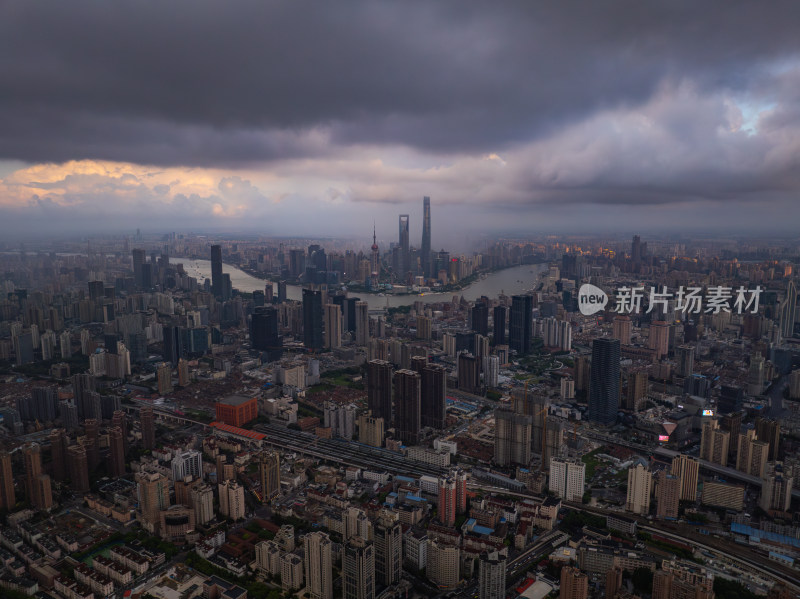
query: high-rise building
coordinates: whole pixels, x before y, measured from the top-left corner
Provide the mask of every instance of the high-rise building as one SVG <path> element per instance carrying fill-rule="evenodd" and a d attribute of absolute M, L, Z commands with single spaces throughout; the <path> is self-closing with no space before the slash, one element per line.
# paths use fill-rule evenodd
<path fill-rule="evenodd" d="M 559 599 L 587 599 L 588 595 L 588 575 L 582 572 L 577 568 L 569 566 L 564 566 L 561 570 Z"/>
<path fill-rule="evenodd" d="M 669 350 L 669 336 L 670 324 L 664 321 L 651 321 L 648 342 L 649 348 L 655 350 L 657 360 L 667 356 Z"/>
<path fill-rule="evenodd" d="M 430 197 L 426 196 L 423 199 L 423 223 L 421 245 L 422 269 L 424 277 L 432 277 L 431 266 L 431 214 Z"/>
<path fill-rule="evenodd" d="M 736 469 L 742 472 L 761 478 L 765 475 L 770 446 L 768 442 L 758 440 L 755 430 L 751 429 L 738 435 L 738 440 L 736 460 Z"/>
<path fill-rule="evenodd" d="M 189 450 L 180 452 L 174 456 L 171 462 L 172 475 L 173 481 L 182 481 L 188 476 L 199 479 L 203 479 L 203 467 L 202 452 L 195 450 Z"/>
<path fill-rule="evenodd" d="M 533 297 L 528 295 L 516 295 L 512 297 L 512 302 L 509 329 L 509 343 L 510 349 L 522 354 L 530 353 L 531 347 L 532 321 Z"/>
<path fill-rule="evenodd" d="M 211 290 L 215 298 L 221 299 L 223 296 L 223 272 L 222 253 L 221 246 L 217 245 L 212 245 L 210 250 L 211 272 Z"/>
<path fill-rule="evenodd" d="M 369 342 L 370 337 L 369 316 L 369 306 L 367 302 L 363 301 L 359 301 L 355 303 L 355 334 L 356 344 L 360 346 L 366 346 Z"/>
<path fill-rule="evenodd" d="M 781 331 L 782 338 L 791 338 L 793 335 L 796 312 L 796 307 L 798 294 L 794 282 L 789 280 L 785 297 L 778 307 L 778 320 Z"/>
<path fill-rule="evenodd" d="M 690 501 L 692 502 L 696 501 L 699 472 L 699 463 L 696 458 L 681 454 L 673 458 L 671 465 L 671 474 L 680 479 L 680 500 Z"/>
<path fill-rule="evenodd" d="M 623 408 L 632 411 L 637 411 L 637 407 L 642 399 L 646 398 L 649 391 L 649 384 L 647 372 L 642 371 L 628 373 L 627 386 Z"/>
<path fill-rule="evenodd" d="M 646 516 L 649 512 L 652 487 L 652 473 L 648 468 L 641 464 L 628 468 L 627 498 L 626 505 L 627 510 L 637 514 Z"/>
<path fill-rule="evenodd" d="M 588 420 L 605 425 L 612 425 L 616 422 L 619 402 L 620 368 L 620 342 L 616 339 L 601 338 L 593 340 L 588 410 Z"/>
<path fill-rule="evenodd" d="M 775 510 L 782 512 L 788 512 L 790 507 L 793 487 L 793 473 L 792 469 L 789 465 L 782 462 L 770 462 L 762 482 L 761 494 L 759 500 L 759 506 L 765 511 Z"/>
<path fill-rule="evenodd" d="M 399 251 L 398 269 L 397 276 L 403 282 L 406 278 L 406 273 L 411 270 L 409 234 L 409 215 L 399 215 L 399 241 L 398 245 Z"/>
<path fill-rule="evenodd" d="M 390 425 L 393 422 L 392 417 L 392 366 L 389 362 L 382 360 L 371 360 L 367 366 L 367 396 L 368 408 L 371 412 L 372 416 L 378 418 L 383 418 L 386 425 Z"/>
<path fill-rule="evenodd" d="M 550 461 L 549 488 L 559 497 L 567 501 L 581 501 L 585 490 L 585 472 L 586 464 L 579 459 L 553 457 Z"/>
<path fill-rule="evenodd" d="M 426 574 L 429 580 L 435 584 L 441 590 L 446 590 L 456 588 L 460 580 L 460 551 L 457 546 L 437 540 L 429 539 L 427 550 L 427 563 Z"/>
<path fill-rule="evenodd" d="M 202 525 L 206 524 L 214 519 L 215 515 L 214 510 L 214 497 L 213 488 L 209 485 L 197 485 L 192 487 L 190 493 L 191 503 L 195 513 L 195 520 L 197 524 Z"/>
<path fill-rule="evenodd" d="M 730 438 L 730 432 L 721 429 L 719 425 L 719 421 L 715 419 L 709 418 L 702 422 L 701 445 L 700 458 L 715 464 L 727 466 L 728 454 Z"/>
<path fill-rule="evenodd" d="M 90 490 L 89 469 L 87 453 L 84 447 L 78 443 L 67 448 L 66 459 L 66 463 L 72 490 L 77 493 L 85 493 Z"/>
<path fill-rule="evenodd" d="M 339 306 L 335 304 L 326 304 L 324 307 L 324 347 L 327 349 L 334 349 L 341 346 L 342 332 L 343 327 L 342 324 L 343 319 L 341 310 Z"/>
<path fill-rule="evenodd" d="M 450 477 L 440 477 L 438 483 L 438 518 L 445 526 L 452 527 L 456 519 L 457 495 L 456 482 L 454 478 Z"/>
<path fill-rule="evenodd" d="M 480 599 L 505 599 L 506 593 L 506 558 L 497 551 L 482 553 L 479 560 L 479 572 L 478 595 Z"/>
<path fill-rule="evenodd" d="M 488 317 L 489 313 L 488 306 L 484 301 L 476 301 L 471 308 L 471 326 L 472 330 L 481 335 L 488 336 Z"/>
<path fill-rule="evenodd" d="M 615 566 L 606 571 L 605 584 L 605 597 L 608 599 L 615 599 L 617 593 L 623 589 L 623 570 L 620 566 Z"/>
<path fill-rule="evenodd" d="M 67 437 L 64 429 L 52 429 L 48 436 L 48 440 L 50 445 L 51 461 L 51 468 L 52 478 L 59 482 L 64 481 L 66 476 L 66 451 L 68 444 Z"/>
<path fill-rule="evenodd" d="M 304 288 L 302 292 L 303 318 L 303 342 L 305 347 L 309 349 L 318 350 L 324 348 L 323 327 L 323 316 L 322 295 L 322 291 Z"/>
<path fill-rule="evenodd" d="M 375 547 L 375 558 L 376 584 L 385 587 L 396 583 L 401 579 L 402 565 L 402 527 L 399 521 L 394 520 L 387 516 L 379 516 L 375 521 L 373 530 Z"/>
<path fill-rule="evenodd" d="M 674 475 L 670 474 L 663 470 L 658 473 L 657 478 L 656 490 L 657 498 L 657 509 L 656 514 L 657 518 L 677 519 L 680 498 L 681 484 L 681 479 Z"/>
<path fill-rule="evenodd" d="M 405 445 L 414 445 L 418 444 L 419 431 L 421 427 L 421 379 L 418 373 L 411 370 L 402 369 L 395 372 L 394 379 L 395 413 L 394 426 L 397 434 Z"/>
<path fill-rule="evenodd" d="M 6 450 L 0 450 L 0 509 L 5 509 L 12 512 L 16 504 L 16 497 L 14 483 L 13 470 L 11 456 Z"/>
<path fill-rule="evenodd" d="M 769 460 L 774 461 L 778 460 L 780 456 L 780 435 L 781 431 L 780 422 L 774 419 L 770 419 L 759 417 L 755 421 L 757 437 L 760 440 L 769 443 Z"/>
<path fill-rule="evenodd" d="M 515 464 L 526 466 L 530 463 L 531 455 L 532 416 L 515 413 L 506 409 L 496 409 L 495 414 L 495 445 L 494 460 L 497 465 L 504 466 Z"/>
<path fill-rule="evenodd" d="M 661 569 L 655 572 L 653 579 L 652 599 L 714 599 L 713 583 L 714 579 L 713 575 L 701 566 L 690 566 L 667 560 L 663 560 Z"/>
<path fill-rule="evenodd" d="M 132 251 L 132 260 L 135 286 L 140 289 L 144 288 L 142 268 L 146 261 L 146 253 L 145 249 L 135 248 Z"/>
<path fill-rule="evenodd" d="M 632 326 L 632 322 L 629 316 L 625 315 L 618 315 L 614 317 L 613 326 L 613 338 L 619 340 L 622 345 L 631 345 Z"/>
<path fill-rule="evenodd" d="M 145 406 L 140 409 L 140 421 L 142 440 L 142 447 L 147 450 L 152 450 L 155 446 L 155 420 L 153 408 L 150 406 Z"/>
<path fill-rule="evenodd" d="M 218 487 L 220 509 L 220 513 L 230 519 L 236 521 L 244 519 L 246 512 L 246 508 L 244 492 L 244 487 L 234 480 L 224 480 Z"/>
<path fill-rule="evenodd" d="M 135 480 L 137 484 L 139 511 L 143 519 L 152 526 L 156 527 L 160 521 L 160 512 L 168 508 L 170 504 L 169 481 L 166 477 L 159 473 L 141 472 L 135 473 Z"/>
<path fill-rule="evenodd" d="M 50 477 L 42 473 L 41 450 L 40 444 L 34 443 L 28 443 L 22 447 L 25 466 L 25 481 L 26 495 L 31 507 L 35 510 L 42 510 L 51 509 L 53 502 L 50 481 Z"/>
<path fill-rule="evenodd" d="M 677 348 L 677 367 L 676 371 L 679 376 L 688 377 L 692 376 L 694 372 L 694 356 L 695 352 L 694 347 L 687 345 L 682 345 Z"/>
<path fill-rule="evenodd" d="M 421 426 L 441 429 L 445 428 L 446 412 L 446 371 L 443 366 L 436 364 L 429 364 L 426 360 L 424 366 L 418 371 L 421 377 Z"/>
<path fill-rule="evenodd" d="M 314 532 L 303 536 L 306 580 L 306 590 L 313 599 L 332 599 L 333 595 L 332 564 L 332 543 L 327 534 L 320 532 Z"/>
<path fill-rule="evenodd" d="M 373 543 L 359 536 L 354 536 L 345 544 L 342 565 L 343 593 L 344 599 L 375 599 L 375 553 Z"/>
<path fill-rule="evenodd" d="M 493 311 L 493 343 L 495 346 L 500 345 L 505 345 L 507 340 L 506 331 L 506 324 L 507 308 L 502 305 L 497 305 Z"/>
<path fill-rule="evenodd" d="M 278 452 L 271 450 L 263 451 L 259 456 L 259 472 L 261 483 L 262 500 L 266 503 L 275 498 L 280 492 L 280 458 Z"/>
<path fill-rule="evenodd" d="M 172 366 L 166 362 L 161 362 L 157 368 L 157 385 L 159 394 L 164 395 L 172 392 L 173 388 L 172 383 Z"/>
<path fill-rule="evenodd" d="M 75 403 L 78 409 L 78 417 L 80 421 L 89 418 L 101 418 L 101 409 L 99 403 L 99 396 L 96 395 L 95 378 L 88 374 L 78 374 L 71 377 Z"/>
<path fill-rule="evenodd" d="M 275 361 L 281 358 L 282 352 L 282 341 L 279 335 L 279 315 L 277 310 L 273 306 L 257 307 L 252 316 L 250 330 L 250 335 L 251 345 L 253 349 L 266 353 L 268 361 Z"/>
<path fill-rule="evenodd" d="M 125 453 L 123 432 L 121 428 L 117 426 L 109 429 L 110 463 L 110 474 L 115 477 L 122 477 L 125 473 Z"/>
<path fill-rule="evenodd" d="M 375 447 L 382 447 L 384 439 L 384 419 L 371 416 L 368 414 L 361 414 L 358 419 L 358 436 L 359 442 L 368 445 Z"/>

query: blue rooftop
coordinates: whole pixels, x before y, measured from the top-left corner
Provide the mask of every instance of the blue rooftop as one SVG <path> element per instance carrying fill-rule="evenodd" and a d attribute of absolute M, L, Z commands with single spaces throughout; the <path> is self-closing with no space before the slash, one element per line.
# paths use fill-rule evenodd
<path fill-rule="evenodd" d="M 484 526 L 476 525 L 472 528 L 472 532 L 479 535 L 483 535 L 487 536 L 494 532 L 494 530 Z"/>

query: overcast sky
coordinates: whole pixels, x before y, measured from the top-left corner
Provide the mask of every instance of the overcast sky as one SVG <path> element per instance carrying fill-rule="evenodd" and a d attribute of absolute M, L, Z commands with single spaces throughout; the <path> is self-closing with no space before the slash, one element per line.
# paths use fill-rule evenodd
<path fill-rule="evenodd" d="M 115 2 L 7 0 L 0 4 L 0 233 L 160 230 L 246 230 L 278 235 L 370 235 L 374 219 L 382 239 L 395 239 L 399 213 L 411 213 L 411 243 L 419 244 L 422 195 L 432 196 L 435 247 L 470 232 L 559 232 L 659 230 L 796 233 L 800 217 L 800 5 L 796 2 L 482 2 L 264 2 L 149 1 Z"/>

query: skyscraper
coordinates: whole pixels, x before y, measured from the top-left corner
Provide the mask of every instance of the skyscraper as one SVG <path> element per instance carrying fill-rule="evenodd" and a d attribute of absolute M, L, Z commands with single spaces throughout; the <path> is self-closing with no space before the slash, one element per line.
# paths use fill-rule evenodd
<path fill-rule="evenodd" d="M 431 277 L 431 214 L 430 197 L 426 196 L 423 199 L 423 224 L 421 246 L 422 269 L 424 277 Z"/>
<path fill-rule="evenodd" d="M 425 364 L 420 371 L 421 378 L 421 426 L 441 429 L 445 428 L 446 410 L 446 369 L 439 364 Z"/>
<path fill-rule="evenodd" d="M 79 444 L 68 446 L 66 456 L 67 468 L 69 475 L 72 490 L 77 493 L 85 493 L 90 490 L 89 473 L 87 454 L 85 448 Z"/>
<path fill-rule="evenodd" d="M 160 520 L 160 511 L 169 507 L 170 503 L 169 482 L 166 477 L 157 473 L 139 472 L 134 476 L 137 483 L 137 490 L 139 506 L 139 510 L 145 520 L 152 525 L 156 525 Z"/>
<path fill-rule="evenodd" d="M 692 376 L 694 365 L 694 347 L 686 345 L 682 345 L 677 348 L 677 373 L 679 376 L 688 377 Z"/>
<path fill-rule="evenodd" d="M 11 455 L 3 449 L 0 453 L 0 508 L 4 508 L 9 511 L 13 511 L 16 501 Z"/>
<path fill-rule="evenodd" d="M 585 481 L 585 471 L 586 465 L 579 459 L 574 459 L 554 457 L 550 459 L 550 470 L 548 486 L 557 496 L 569 501 L 581 501 L 584 493 Z"/>
<path fill-rule="evenodd" d="M 418 441 L 421 419 L 420 403 L 421 399 L 421 378 L 415 371 L 402 369 L 396 372 L 394 378 L 395 412 L 394 426 L 399 437 L 406 445 L 416 445 Z"/>
<path fill-rule="evenodd" d="M 376 519 L 374 527 L 376 583 L 385 587 L 394 584 L 400 580 L 402 568 L 402 527 L 399 521 L 394 520 L 387 516 L 380 516 Z"/>
<path fill-rule="evenodd" d="M 119 427 L 112 427 L 109 431 L 110 461 L 109 468 L 110 474 L 115 477 L 119 477 L 125 475 L 125 456 L 123 430 Z"/>
<path fill-rule="evenodd" d="M 153 408 L 150 406 L 145 406 L 140 409 L 140 422 L 142 438 L 142 447 L 147 450 L 155 448 L 155 421 Z"/>
<path fill-rule="evenodd" d="M 26 474 L 25 482 L 27 499 L 34 510 L 43 510 L 50 509 L 53 503 L 51 485 L 49 476 L 42 473 L 41 452 L 41 447 L 36 443 L 29 443 L 22 447 Z"/>
<path fill-rule="evenodd" d="M 467 352 L 461 352 L 458 356 L 457 366 L 458 384 L 459 389 L 468 393 L 474 393 L 476 394 L 480 392 L 480 372 L 478 359 L 473 355 Z"/>
<path fill-rule="evenodd" d="M 588 576 L 577 568 L 568 566 L 564 566 L 561 570 L 559 599 L 587 599 L 588 595 Z"/>
<path fill-rule="evenodd" d="M 406 273 L 411 269 L 410 258 L 409 229 L 409 215 L 399 215 L 399 250 L 400 254 L 398 264 L 398 271 L 397 275 L 400 280 L 404 281 L 406 277 Z"/>
<path fill-rule="evenodd" d="M 140 289 L 144 287 L 143 280 L 143 268 L 142 268 L 146 261 L 146 253 L 144 249 L 136 248 L 132 250 L 132 257 L 135 286 Z"/>
<path fill-rule="evenodd" d="M 635 466 L 628 469 L 628 476 L 626 510 L 636 514 L 646 516 L 649 512 L 652 487 L 652 472 L 640 463 Z"/>
<path fill-rule="evenodd" d="M 355 333 L 356 344 L 360 346 L 366 346 L 369 342 L 370 337 L 369 320 L 369 310 L 368 303 L 364 301 L 357 301 L 355 304 L 355 325 L 354 329 Z"/>
<path fill-rule="evenodd" d="M 709 418 L 703 421 L 702 425 L 701 440 L 700 458 L 707 461 L 724 466 L 727 466 L 730 438 L 730 432 L 721 429 L 718 420 Z"/>
<path fill-rule="evenodd" d="M 620 341 L 616 339 L 600 338 L 593 341 L 592 350 L 592 359 L 590 381 L 590 393 L 588 409 L 588 417 L 590 421 L 606 425 L 612 425 L 616 422 L 619 399 L 620 371 Z"/>
<path fill-rule="evenodd" d="M 713 588 L 714 575 L 701 566 L 687 566 L 674 561 L 662 560 L 661 569 L 655 572 L 653 579 L 652 599 L 713 599 L 715 595 Z"/>
<path fill-rule="evenodd" d="M 511 349 L 523 354 L 529 353 L 531 349 L 532 317 L 533 300 L 532 296 L 526 295 L 516 295 L 512 297 L 512 303 L 509 328 L 509 345 Z"/>
<path fill-rule="evenodd" d="M 488 336 L 488 308 L 487 304 L 481 301 L 476 301 L 471 308 L 471 324 L 472 330 L 481 335 Z"/>
<path fill-rule="evenodd" d="M 280 458 L 277 452 L 269 450 L 262 452 L 259 456 L 259 472 L 261 483 L 262 500 L 266 503 L 270 501 L 280 493 Z"/>
<path fill-rule="evenodd" d="M 342 312 L 339 306 L 335 304 L 326 304 L 324 307 L 324 347 L 327 349 L 333 349 L 341 347 L 342 329 L 343 329 L 342 322 Z"/>
<path fill-rule="evenodd" d="M 378 288 L 380 271 L 379 252 L 379 247 L 376 240 L 375 227 L 373 230 L 373 243 L 371 247 L 370 266 L 370 287 L 374 290 Z"/>
<path fill-rule="evenodd" d="M 670 474 L 665 470 L 658 472 L 657 489 L 657 507 L 656 516 L 660 518 L 673 519 L 677 519 L 680 499 L 681 481 L 677 476 Z"/>
<path fill-rule="evenodd" d="M 282 341 L 278 333 L 278 322 L 279 318 L 278 311 L 272 306 L 261 307 L 256 308 L 251 318 L 250 337 L 252 348 L 259 351 L 266 353 L 269 361 L 279 360 L 282 353 Z"/>
<path fill-rule="evenodd" d="M 312 532 L 303 537 L 305 553 L 306 590 L 313 599 L 332 599 L 333 595 L 332 564 L 332 543 L 327 534 L 320 532 Z"/>
<path fill-rule="evenodd" d="M 382 360 L 371 360 L 367 366 L 367 393 L 368 407 L 373 417 L 384 419 L 384 423 L 387 428 L 392 424 L 392 367 L 389 362 Z"/>
<path fill-rule="evenodd" d="M 171 465 L 173 481 L 182 481 L 188 476 L 199 479 L 203 479 L 203 467 L 202 452 L 195 450 L 188 450 L 178 453 L 172 460 Z"/>
<path fill-rule="evenodd" d="M 699 472 L 699 463 L 696 458 L 681 454 L 673 458 L 671 466 L 671 473 L 680 479 L 680 500 L 684 500 L 693 502 L 696 501 Z"/>
<path fill-rule="evenodd" d="M 755 423 L 757 436 L 759 440 L 769 443 L 769 453 L 768 460 L 774 461 L 779 459 L 780 447 L 780 435 L 781 431 L 780 422 L 774 419 L 770 419 L 758 417 Z"/>
<path fill-rule="evenodd" d="M 499 305 L 493 309 L 493 343 L 495 346 L 500 345 L 506 345 L 506 318 L 507 310 L 505 306 Z"/>
<path fill-rule="evenodd" d="M 452 527 L 456 519 L 457 496 L 456 481 L 453 477 L 440 477 L 438 483 L 438 503 L 437 507 L 438 513 L 438 518 L 445 526 Z"/>
<path fill-rule="evenodd" d="M 506 409 L 496 409 L 495 414 L 495 446 L 494 459 L 495 463 L 501 466 L 516 464 L 527 466 L 531 458 L 532 416 L 515 413 Z"/>
<path fill-rule="evenodd" d="M 505 599 L 506 593 L 506 558 L 496 551 L 481 554 L 479 562 L 479 583 L 478 587 L 480 599 Z"/>
<path fill-rule="evenodd" d="M 344 599 L 375 599 L 375 553 L 373 543 L 360 536 L 356 536 L 349 539 L 345 546 L 342 565 L 343 593 Z"/>
<path fill-rule="evenodd" d="M 318 350 L 324 348 L 323 327 L 323 316 L 322 295 L 321 291 L 304 288 L 302 292 L 303 304 L 303 342 L 305 347 L 309 349 Z"/>
<path fill-rule="evenodd" d="M 212 293 L 215 298 L 222 298 L 223 294 L 223 268 L 221 246 L 212 244 L 210 252 L 211 269 Z"/>

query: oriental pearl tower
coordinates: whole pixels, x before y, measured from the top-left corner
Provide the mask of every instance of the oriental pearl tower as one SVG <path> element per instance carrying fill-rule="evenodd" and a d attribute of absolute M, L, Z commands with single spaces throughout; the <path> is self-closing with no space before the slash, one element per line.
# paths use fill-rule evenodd
<path fill-rule="evenodd" d="M 379 248 L 376 242 L 375 223 L 373 229 L 373 243 L 371 247 L 371 270 L 370 287 L 374 290 L 378 288 L 379 274 Z"/>

